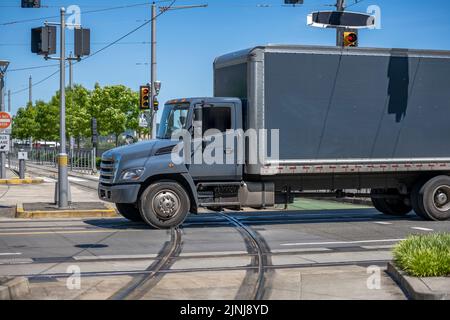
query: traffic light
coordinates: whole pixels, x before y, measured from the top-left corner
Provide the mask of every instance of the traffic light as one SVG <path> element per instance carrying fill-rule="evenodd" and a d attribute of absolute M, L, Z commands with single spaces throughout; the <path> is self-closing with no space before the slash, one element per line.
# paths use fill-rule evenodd
<path fill-rule="evenodd" d="M 39 8 L 41 7 L 40 0 L 22 0 L 21 3 L 21 7 L 24 8 Z"/>
<path fill-rule="evenodd" d="M 344 32 L 344 47 L 357 47 L 358 43 L 357 44 L 358 38 L 357 33 L 355 32 Z"/>
<path fill-rule="evenodd" d="M 156 97 L 154 97 L 153 106 L 154 111 L 158 111 L 159 106 L 159 102 Z"/>
<path fill-rule="evenodd" d="M 150 88 L 147 84 L 147 86 L 141 86 L 140 89 L 140 109 L 142 110 L 146 110 L 150 109 L 150 97 L 151 91 L 150 93 Z"/>
<path fill-rule="evenodd" d="M 74 50 L 75 56 L 79 58 L 82 56 L 86 56 L 90 54 L 90 29 L 76 28 L 74 31 Z"/>
<path fill-rule="evenodd" d="M 31 36 L 31 49 L 32 53 L 36 53 L 40 55 L 50 55 L 56 53 L 56 26 L 46 26 L 32 29 Z"/>

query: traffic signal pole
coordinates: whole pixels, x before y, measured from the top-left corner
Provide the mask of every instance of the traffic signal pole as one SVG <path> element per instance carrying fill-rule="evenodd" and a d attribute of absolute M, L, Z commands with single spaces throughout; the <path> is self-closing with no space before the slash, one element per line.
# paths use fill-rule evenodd
<path fill-rule="evenodd" d="M 151 70 L 151 78 L 150 89 L 151 87 L 150 94 L 150 111 L 152 120 L 149 124 L 151 132 L 151 138 L 156 140 L 156 125 L 157 121 L 156 116 L 156 112 L 154 109 L 154 102 L 156 95 L 155 82 L 157 78 L 156 69 L 157 65 L 156 56 L 156 26 L 157 8 L 155 3 L 153 1 L 151 11 Z"/>
<path fill-rule="evenodd" d="M 343 28 L 336 28 L 336 46 L 339 47 L 344 47 L 344 33 L 345 29 Z M 345 0 L 337 0 L 336 5 L 336 7 L 337 11 L 341 11 L 341 12 L 345 10 Z"/>
<path fill-rule="evenodd" d="M 63 209 L 68 208 L 69 204 L 68 167 L 68 157 L 66 151 L 66 131 L 65 88 L 65 12 L 65 8 L 61 8 L 60 13 L 61 17 L 60 26 L 60 152 L 58 156 L 58 208 Z"/>

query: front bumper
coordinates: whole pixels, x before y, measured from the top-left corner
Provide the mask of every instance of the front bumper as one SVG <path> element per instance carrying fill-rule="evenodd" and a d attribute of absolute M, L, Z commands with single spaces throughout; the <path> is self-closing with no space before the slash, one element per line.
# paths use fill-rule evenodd
<path fill-rule="evenodd" d="M 101 200 L 114 203 L 136 203 L 137 199 L 140 188 L 139 184 L 115 185 L 111 186 L 107 186 L 100 184 L 98 188 L 98 195 Z"/>

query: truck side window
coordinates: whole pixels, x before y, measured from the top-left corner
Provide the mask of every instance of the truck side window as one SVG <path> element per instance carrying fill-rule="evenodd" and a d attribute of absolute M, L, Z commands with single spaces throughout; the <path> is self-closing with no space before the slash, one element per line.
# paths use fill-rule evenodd
<path fill-rule="evenodd" d="M 202 121 L 203 127 L 202 125 L 203 133 L 210 129 L 216 129 L 222 132 L 226 132 L 226 130 L 231 129 L 231 107 L 205 107 L 202 111 Z"/>

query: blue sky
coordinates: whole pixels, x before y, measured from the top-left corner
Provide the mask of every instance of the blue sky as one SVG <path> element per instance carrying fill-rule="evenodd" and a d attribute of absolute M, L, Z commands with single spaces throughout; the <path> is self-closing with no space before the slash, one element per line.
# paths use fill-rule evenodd
<path fill-rule="evenodd" d="M 319 29 L 306 26 L 306 15 L 312 11 L 330 9 L 335 0 L 305 0 L 303 7 L 282 7 L 283 0 L 198 0 L 184 1 L 178 0 L 175 5 L 208 4 L 208 8 L 172 11 L 164 14 L 158 19 L 158 78 L 163 83 L 159 101 L 190 96 L 212 96 L 212 62 L 216 56 L 256 45 L 271 43 L 319 45 L 335 45 L 335 31 L 330 29 Z M 82 13 L 82 25 L 91 30 L 92 52 L 98 50 L 143 23 L 150 16 L 150 6 L 146 5 L 94 13 L 83 13 L 87 11 L 118 6 L 145 3 L 145 0 L 40 0 L 49 8 L 33 9 L 20 9 L 20 0 L 0 0 L 0 60 L 10 60 L 10 70 L 28 67 L 50 65 L 56 62 L 46 60 L 30 52 L 30 29 L 42 25 L 44 20 L 5 25 L 1 23 L 58 15 L 60 6 L 80 5 Z M 381 29 L 360 31 L 360 47 L 386 47 L 436 49 L 450 50 L 450 23 L 448 16 L 450 0 L 365 0 L 348 10 L 365 12 L 369 5 L 378 5 L 381 10 Z M 149 65 L 150 45 L 141 43 L 150 41 L 150 26 L 147 25 L 118 44 L 74 66 L 74 82 L 92 88 L 97 81 L 102 85 L 123 84 L 136 90 L 141 84 L 149 82 Z M 39 69 L 9 72 L 7 76 L 6 90 L 16 91 L 27 88 L 29 75 L 35 83 L 58 69 L 53 67 Z M 49 99 L 59 86 L 59 76 L 57 75 L 33 89 L 33 99 Z M 27 90 L 12 96 L 13 113 L 28 100 Z M 68 52 L 72 48 L 73 38 L 72 32 L 67 31 Z M 354 0 L 347 0 L 347 5 L 353 4 Z M 170 1 L 159 4 L 167 5 Z M 270 5 L 265 7 L 257 5 Z"/>

